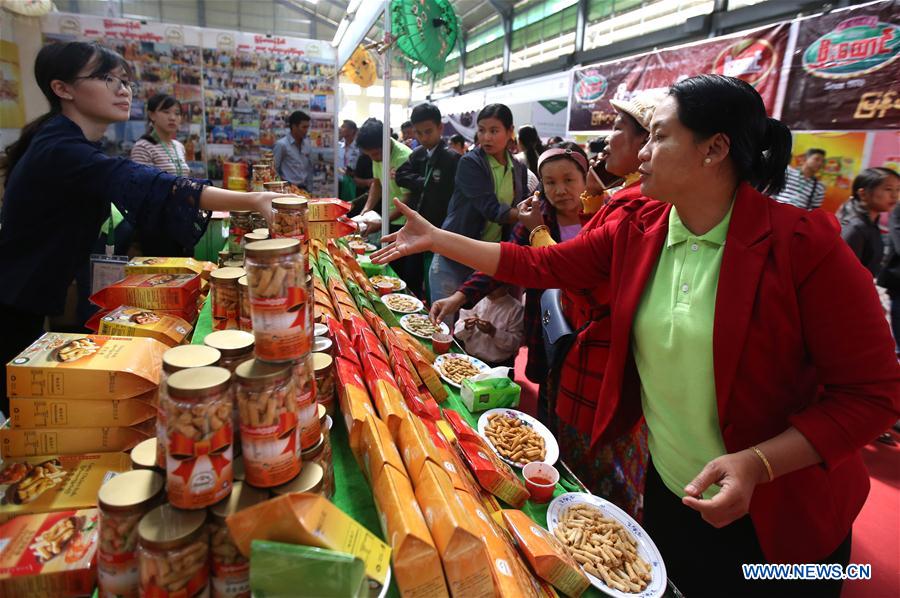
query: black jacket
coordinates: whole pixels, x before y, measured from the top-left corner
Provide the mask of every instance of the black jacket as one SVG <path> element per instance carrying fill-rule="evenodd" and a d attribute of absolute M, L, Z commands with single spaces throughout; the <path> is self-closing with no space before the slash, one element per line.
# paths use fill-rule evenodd
<path fill-rule="evenodd" d="M 406 162 L 397 169 L 396 176 L 397 184 L 411 191 L 410 207 L 417 210 L 423 217 L 435 226 L 440 227 L 446 216 L 449 203 L 454 190 L 454 182 L 460 155 L 446 147 L 445 141 L 441 140 L 434 150 L 429 160 L 425 146 L 420 146 L 414 150 Z"/>
<path fill-rule="evenodd" d="M 878 284 L 887 289 L 893 292 L 900 292 L 900 203 L 892 211 L 889 218 L 889 233 L 887 239 L 887 254 L 885 257 L 884 266 L 878 278 Z"/>
<path fill-rule="evenodd" d="M 874 276 L 878 276 L 881 270 L 884 256 L 884 245 L 881 233 L 876 222 L 872 221 L 866 208 L 859 200 L 852 198 L 840 207 L 836 215 L 841 225 L 841 236 L 861 262 Z"/>

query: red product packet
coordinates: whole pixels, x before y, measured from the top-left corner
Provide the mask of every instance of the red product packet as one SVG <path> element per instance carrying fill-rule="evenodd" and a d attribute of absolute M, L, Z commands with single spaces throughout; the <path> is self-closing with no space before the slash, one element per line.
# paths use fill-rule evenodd
<path fill-rule="evenodd" d="M 472 427 L 467 424 L 457 412 L 447 409 L 443 414 L 445 419 L 448 423 L 459 441 L 466 440 L 478 443 L 482 442 L 481 438 Z"/>
<path fill-rule="evenodd" d="M 368 354 L 378 358 L 386 364 L 389 364 L 389 358 L 384 348 L 372 330 L 368 328 L 361 328 L 355 340 L 355 347 L 360 356 Z"/>
<path fill-rule="evenodd" d="M 482 442 L 471 441 L 460 438 L 457 446 L 475 477 L 483 488 L 507 503 L 517 508 L 522 506 L 529 497 L 529 492 L 517 475 Z"/>

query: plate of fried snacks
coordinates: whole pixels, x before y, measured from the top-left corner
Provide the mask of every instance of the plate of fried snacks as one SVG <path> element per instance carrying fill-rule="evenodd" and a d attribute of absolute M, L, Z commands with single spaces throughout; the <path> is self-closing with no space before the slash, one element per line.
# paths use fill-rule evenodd
<path fill-rule="evenodd" d="M 390 309 L 395 312 L 408 314 L 415 313 L 423 309 L 423 303 L 418 299 L 410 295 L 396 293 L 392 293 L 381 297 L 382 302 Z"/>
<path fill-rule="evenodd" d="M 376 275 L 369 278 L 369 279 L 373 286 L 379 283 L 384 282 L 390 283 L 393 287 L 393 292 L 403 291 L 406 287 L 406 283 L 402 279 L 395 277 L 384 275 Z"/>
<path fill-rule="evenodd" d="M 537 461 L 553 465 L 559 459 L 559 446 L 554 436 L 542 423 L 525 413 L 512 409 L 499 408 L 486 411 L 478 419 L 478 433 L 486 439 L 496 453 L 508 464 L 520 468 L 531 462 Z"/>
<path fill-rule="evenodd" d="M 427 314 L 409 314 L 400 318 L 400 326 L 409 333 L 420 338 L 430 340 L 432 336 L 435 332 L 450 334 L 449 326 L 441 321 L 437 326 L 432 322 Z"/>
<path fill-rule="evenodd" d="M 664 594 L 667 584 L 666 570 L 659 550 L 642 527 L 626 513 L 611 503 L 597 496 L 585 493 L 566 493 L 555 498 L 548 507 L 547 516 L 548 529 L 562 543 L 588 576 L 593 586 L 607 594 L 619 598 L 659 598 Z"/>
<path fill-rule="evenodd" d="M 476 358 L 468 355 L 457 353 L 448 353 L 440 355 L 435 359 L 434 366 L 437 370 L 441 378 L 447 383 L 456 388 L 460 388 L 463 380 L 474 376 L 490 369 L 488 365 Z"/>

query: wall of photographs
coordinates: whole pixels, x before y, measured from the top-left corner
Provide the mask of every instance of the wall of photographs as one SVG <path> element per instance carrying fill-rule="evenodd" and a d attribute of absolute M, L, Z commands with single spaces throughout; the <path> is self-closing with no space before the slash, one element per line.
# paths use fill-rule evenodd
<path fill-rule="evenodd" d="M 334 171 L 335 149 L 335 51 L 325 42 L 174 25 L 60 13 L 52 13 L 43 19 L 44 40 L 97 40 L 121 53 L 133 66 L 137 85 L 129 121 L 111 126 L 105 138 L 106 152 L 115 155 L 128 155 L 135 142 L 147 131 L 146 101 L 157 93 L 171 94 L 181 102 L 183 117 L 179 138 L 184 144 L 193 176 L 208 178 L 221 185 L 225 161 L 252 162 L 288 133 L 286 122 L 291 112 L 301 109 L 312 117 L 309 135 L 311 156 L 315 170 L 313 195 L 332 196 L 337 192 Z"/>

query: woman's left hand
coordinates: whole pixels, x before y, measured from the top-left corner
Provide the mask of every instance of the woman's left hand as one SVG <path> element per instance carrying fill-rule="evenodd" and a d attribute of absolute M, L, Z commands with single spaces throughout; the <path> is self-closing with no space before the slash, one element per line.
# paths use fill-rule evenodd
<path fill-rule="evenodd" d="M 756 485 L 768 479 L 766 468 L 756 454 L 749 449 L 735 453 L 724 455 L 709 462 L 704 468 L 685 488 L 686 495 L 682 500 L 683 504 L 701 513 L 704 520 L 717 528 L 724 527 L 748 513 L 751 499 Z M 697 498 L 713 484 L 720 486 L 720 491 L 711 499 Z"/>

